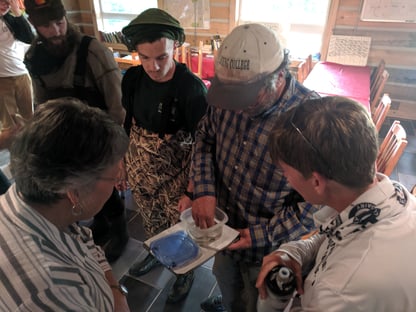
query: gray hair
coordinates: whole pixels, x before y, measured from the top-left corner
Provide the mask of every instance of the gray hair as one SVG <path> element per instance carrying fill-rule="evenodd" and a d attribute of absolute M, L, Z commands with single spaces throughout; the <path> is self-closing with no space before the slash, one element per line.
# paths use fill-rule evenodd
<path fill-rule="evenodd" d="M 261 115 L 272 107 L 275 106 L 274 105 L 281 95 L 281 93 L 277 92 L 277 82 L 279 79 L 280 75 L 283 75 L 284 79 L 289 78 L 290 74 L 288 70 L 289 59 L 288 54 L 288 50 L 285 50 L 284 54 L 284 58 L 280 66 L 276 70 L 271 73 L 265 78 L 263 86 L 259 93 L 258 102 L 246 108 L 244 111 L 252 117 L 255 117 Z"/>
<path fill-rule="evenodd" d="M 108 114 L 97 108 L 90 107 L 75 98 L 59 98 L 40 105 L 35 112 L 33 118 L 18 135 L 12 145 L 10 152 L 10 168 L 18 191 L 26 201 L 37 203 L 52 203 L 62 199 L 68 190 L 88 191 L 96 182 L 98 177 L 107 169 L 121 160 L 127 150 L 129 140 L 123 128 L 112 120 Z"/>

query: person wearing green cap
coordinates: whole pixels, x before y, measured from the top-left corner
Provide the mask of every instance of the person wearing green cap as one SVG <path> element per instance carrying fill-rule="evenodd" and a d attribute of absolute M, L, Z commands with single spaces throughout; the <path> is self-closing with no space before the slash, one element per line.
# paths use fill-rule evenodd
<path fill-rule="evenodd" d="M 205 96 L 207 91 L 204 83 L 183 64 L 177 63 L 173 57 L 175 49 L 181 46 L 185 40 L 184 31 L 179 22 L 165 11 L 153 7 L 143 12 L 128 24 L 122 31 L 126 38 L 138 53 L 142 65 L 129 68 L 122 79 L 122 102 L 126 112 L 125 128 L 130 137 L 130 146 L 126 156 L 126 172 L 133 196 L 141 214 L 146 235 L 149 238 L 172 226 L 179 221 L 179 212 L 192 205 L 192 185 L 188 184 L 195 129 L 199 121 L 206 112 L 207 104 Z M 188 274 L 178 275 L 167 301 L 171 303 L 179 301 L 186 297 L 192 285 L 194 274 L 192 270 Z M 150 253 L 144 260 L 135 264 L 130 268 L 129 273 L 134 276 L 140 276 L 160 264 Z"/>
<path fill-rule="evenodd" d="M 34 100 L 35 108 L 48 100 L 68 96 L 78 98 L 88 105 L 98 107 L 107 112 L 112 119 L 120 125 L 124 123 L 125 111 L 121 104 L 121 73 L 110 50 L 94 38 L 85 35 L 78 31 L 76 26 L 67 21 L 65 8 L 61 0 L 25 0 L 24 4 L 30 21 L 36 30 L 37 36 L 25 56 L 25 63 L 32 78 L 34 93 Z M 114 262 L 119 258 L 128 242 L 129 238 L 124 204 L 120 197 L 118 190 L 114 186 L 112 195 L 95 217 L 91 226 L 95 243 L 104 247 L 108 262 Z"/>

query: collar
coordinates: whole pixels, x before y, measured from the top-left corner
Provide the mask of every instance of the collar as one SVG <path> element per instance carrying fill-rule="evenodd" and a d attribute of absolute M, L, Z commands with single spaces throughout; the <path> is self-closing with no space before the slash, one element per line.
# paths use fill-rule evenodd
<path fill-rule="evenodd" d="M 343 240 L 353 233 L 367 229 L 385 218 L 401 213 L 406 205 L 408 200 L 408 193 L 402 185 L 397 182 L 392 181 L 386 176 L 381 174 L 377 174 L 378 183 L 362 194 L 340 213 L 328 206 L 324 207 L 314 215 L 315 224 L 320 227 L 320 232 L 337 241 Z"/>

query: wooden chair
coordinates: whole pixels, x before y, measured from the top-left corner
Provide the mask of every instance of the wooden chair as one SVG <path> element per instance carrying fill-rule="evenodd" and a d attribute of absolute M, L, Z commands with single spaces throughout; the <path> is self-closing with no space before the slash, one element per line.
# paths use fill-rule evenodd
<path fill-rule="evenodd" d="M 381 99 L 378 105 L 372 114 L 372 119 L 376 127 L 377 131 L 381 131 L 380 130 L 386 118 L 391 106 L 391 100 L 388 94 L 386 92 Z"/>
<path fill-rule="evenodd" d="M 191 48 L 189 43 L 184 43 L 181 47 L 176 49 L 174 56 L 175 60 L 182 63 L 186 64 L 189 69 L 203 81 L 207 88 L 209 88 L 211 84 L 210 80 L 202 79 L 203 50 L 203 41 L 200 41 L 199 44 L 197 51 L 192 53 Z M 198 58 L 196 72 L 192 67 L 192 61 L 191 57 L 197 55 Z"/>
<path fill-rule="evenodd" d="M 177 62 L 180 62 L 186 64 L 191 71 L 199 77 L 201 78 L 202 76 L 203 53 L 202 48 L 203 50 L 203 41 L 199 41 L 199 44 L 197 50 L 192 52 L 191 48 L 189 43 L 184 43 L 181 47 L 177 48 L 175 52 L 174 57 Z M 198 57 L 197 66 L 196 70 L 193 70 L 192 65 L 191 58 L 192 56 L 196 56 Z"/>
<path fill-rule="evenodd" d="M 202 73 L 203 55 L 203 41 L 201 40 L 198 45 L 197 51 L 192 53 L 192 57 L 193 56 L 197 55 L 198 59 L 197 63 L 197 67 L 196 70 L 191 68 L 191 66 L 189 67 L 198 77 L 202 79 Z"/>
<path fill-rule="evenodd" d="M 399 121 L 395 120 L 386 135 L 380 146 L 379 152 L 377 157 L 376 164 L 377 171 L 382 173 L 388 176 L 390 176 L 399 160 L 404 150 L 407 145 L 406 134 L 405 130 Z"/>
<path fill-rule="evenodd" d="M 309 74 L 312 69 L 312 57 L 310 54 L 307 58 L 298 64 L 297 73 L 297 80 L 302 83 L 303 83 L 306 78 Z"/>
<path fill-rule="evenodd" d="M 175 51 L 174 57 L 177 62 L 183 63 L 190 67 L 191 57 L 190 44 L 186 42 L 184 42 L 181 47 L 177 48 Z"/>
<path fill-rule="evenodd" d="M 381 75 L 385 68 L 385 63 L 384 59 L 381 59 L 377 67 L 373 69 L 373 70 L 370 77 L 370 88 L 372 89 L 374 86 L 376 79 L 376 77 L 378 77 Z"/>
<path fill-rule="evenodd" d="M 370 108 L 371 112 L 374 112 L 376 106 L 380 99 L 383 92 L 384 87 L 389 77 L 389 73 L 388 72 L 385 68 L 385 64 L 383 59 L 377 68 L 372 74 L 370 78 Z"/>

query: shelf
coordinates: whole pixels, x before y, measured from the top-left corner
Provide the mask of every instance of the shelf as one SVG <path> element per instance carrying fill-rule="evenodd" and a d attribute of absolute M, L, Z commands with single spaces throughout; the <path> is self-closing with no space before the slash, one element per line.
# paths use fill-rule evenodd
<path fill-rule="evenodd" d="M 129 52 L 127 46 L 123 44 L 119 43 L 115 43 L 103 42 L 104 45 L 108 47 L 113 49 L 115 51 L 125 52 Z"/>

